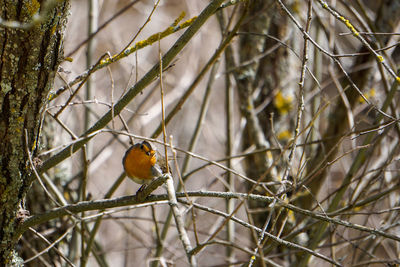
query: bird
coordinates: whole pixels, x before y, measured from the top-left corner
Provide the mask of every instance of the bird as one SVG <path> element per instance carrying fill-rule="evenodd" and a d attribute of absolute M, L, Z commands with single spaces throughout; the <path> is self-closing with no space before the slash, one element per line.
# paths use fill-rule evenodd
<path fill-rule="evenodd" d="M 163 171 L 164 167 L 163 161 L 165 162 L 161 155 L 157 155 L 156 151 L 152 147 L 150 143 L 146 141 L 142 141 L 141 143 L 137 143 L 130 147 L 126 152 L 123 158 L 122 162 L 125 172 L 130 179 L 139 184 L 146 185 L 150 184 L 154 179 L 162 175 L 166 171 Z"/>

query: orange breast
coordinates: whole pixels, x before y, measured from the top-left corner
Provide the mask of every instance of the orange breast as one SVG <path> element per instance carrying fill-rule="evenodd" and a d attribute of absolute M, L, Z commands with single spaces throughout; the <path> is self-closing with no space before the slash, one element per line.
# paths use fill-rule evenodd
<path fill-rule="evenodd" d="M 153 177 L 152 170 L 151 170 L 156 160 L 154 155 L 148 155 L 138 147 L 134 147 L 128 151 L 124 159 L 124 168 L 127 175 L 131 178 L 135 178 L 140 180 L 151 180 Z M 141 183 L 145 182 L 147 181 L 143 181 Z"/>

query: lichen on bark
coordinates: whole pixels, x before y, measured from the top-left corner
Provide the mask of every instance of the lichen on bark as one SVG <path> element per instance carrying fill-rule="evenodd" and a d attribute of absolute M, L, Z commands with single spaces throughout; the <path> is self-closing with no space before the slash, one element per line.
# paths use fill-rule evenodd
<path fill-rule="evenodd" d="M 69 7 L 69 1 L 0 1 L 0 16 L 3 22 L 13 22 L 14 27 L 9 27 L 4 23 L 0 27 L 0 137 L 2 142 L 0 149 L 0 266 L 13 265 L 11 260 L 16 242 L 18 238 L 15 234 L 15 229 L 19 221 L 18 211 L 23 208 L 23 200 L 31 184 L 30 171 L 27 148 L 34 153 L 36 148 L 36 142 L 39 131 L 41 118 L 46 102 L 47 96 L 53 84 L 55 74 L 59 64 L 63 59 L 62 39 Z M 50 2 L 54 2 L 51 6 Z"/>

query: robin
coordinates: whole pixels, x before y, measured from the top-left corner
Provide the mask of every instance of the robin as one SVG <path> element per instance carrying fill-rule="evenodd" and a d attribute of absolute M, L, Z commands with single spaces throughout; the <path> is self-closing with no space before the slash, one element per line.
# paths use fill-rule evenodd
<path fill-rule="evenodd" d="M 163 159 L 160 154 L 157 158 L 156 151 L 152 149 L 152 147 L 149 142 L 143 140 L 143 142 L 135 144 L 127 150 L 123 158 L 123 166 L 127 176 L 137 183 L 142 184 L 150 184 L 154 178 L 156 178 L 163 174 L 163 170 L 164 168 L 159 165 L 164 166 Z"/>

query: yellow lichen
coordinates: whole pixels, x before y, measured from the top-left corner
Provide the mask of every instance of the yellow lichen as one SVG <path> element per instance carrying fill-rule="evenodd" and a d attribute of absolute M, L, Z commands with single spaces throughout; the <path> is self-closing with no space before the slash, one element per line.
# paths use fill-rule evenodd
<path fill-rule="evenodd" d="M 34 151 L 36 149 L 36 145 L 37 143 L 36 139 L 35 139 L 32 145 L 31 151 Z"/>
<path fill-rule="evenodd" d="M 99 65 L 103 65 L 107 63 L 109 60 L 108 59 L 104 59 L 102 60 L 101 60 Z"/>
<path fill-rule="evenodd" d="M 71 198 L 70 194 L 66 191 L 64 191 L 63 195 L 66 200 L 69 201 L 71 200 Z"/>
<path fill-rule="evenodd" d="M 356 207 L 352 210 L 355 212 L 358 212 L 362 210 L 362 206 L 358 206 L 360 207 Z"/>
<path fill-rule="evenodd" d="M 376 92 L 374 88 L 371 88 L 370 91 L 367 92 L 363 94 L 366 99 L 368 100 L 376 95 Z M 358 100 L 360 103 L 364 103 L 365 101 L 365 99 L 360 95 L 358 98 Z"/>
<path fill-rule="evenodd" d="M 291 132 L 287 130 L 284 130 L 282 131 L 277 134 L 277 138 L 280 140 L 287 140 L 291 138 L 292 137 Z"/>
<path fill-rule="evenodd" d="M 350 22 L 350 21 L 346 19 L 342 16 L 339 17 L 351 31 L 355 36 L 358 36 L 359 34 L 357 30 L 355 28 Z"/>
<path fill-rule="evenodd" d="M 296 14 L 300 14 L 301 10 L 301 6 L 298 0 L 295 0 L 292 5 L 291 7 L 294 13 L 295 12 Z"/>
<path fill-rule="evenodd" d="M 135 46 L 139 48 L 140 47 L 144 47 L 146 45 L 146 41 L 144 40 L 140 41 L 138 41 Z"/>
<path fill-rule="evenodd" d="M 128 48 L 123 52 L 128 51 L 130 52 L 128 53 L 124 53 L 127 55 L 147 46 L 148 46 L 169 35 L 179 30 L 189 26 L 197 17 L 192 18 L 188 20 L 177 26 L 175 25 L 185 16 L 185 12 L 182 12 L 178 18 L 174 21 L 173 26 L 167 27 L 164 31 L 156 33 L 152 35 L 145 40 L 142 40 L 135 43 L 135 45 Z M 117 59 L 122 58 L 122 54 L 117 57 L 113 56 L 112 61 L 114 61 Z"/>
<path fill-rule="evenodd" d="M 51 31 L 51 35 L 53 35 L 55 32 L 57 28 L 57 24 L 54 24 L 53 28 L 52 26 L 50 33 Z"/>
<path fill-rule="evenodd" d="M 274 105 L 281 115 L 283 115 L 289 112 L 292 108 L 293 97 L 289 95 L 290 96 L 284 96 L 281 91 L 280 92 L 279 90 L 274 99 Z"/>
<path fill-rule="evenodd" d="M 18 118 L 17 116 L 17 120 L 19 123 L 23 123 L 24 122 L 24 118 L 20 116 Z"/>
<path fill-rule="evenodd" d="M 296 220 L 295 219 L 294 212 L 291 210 L 289 210 L 287 214 L 289 222 L 291 223 L 295 223 Z"/>
<path fill-rule="evenodd" d="M 165 30 L 161 32 L 156 33 L 152 35 L 145 40 L 138 41 L 134 45 L 129 47 L 122 52 L 109 58 L 101 60 L 99 64 L 96 68 L 97 69 L 98 69 L 118 60 L 127 56 L 133 53 L 138 50 L 150 45 L 159 40 L 177 31 L 186 27 L 190 26 L 197 17 L 194 17 L 174 27 L 170 26 Z M 180 16 L 174 22 L 178 22 L 185 16 L 184 12 L 182 12 Z"/>
<path fill-rule="evenodd" d="M 194 17 L 182 23 L 179 27 L 181 29 L 186 27 L 192 24 L 195 19 L 197 19 L 197 16 Z"/>
<path fill-rule="evenodd" d="M 268 150 L 266 154 L 268 159 L 269 160 L 273 160 L 273 156 L 271 152 L 269 151 Z"/>
<path fill-rule="evenodd" d="M 49 100 L 47 101 L 50 101 L 54 99 L 55 95 L 53 92 L 50 92 L 48 95 L 47 99 Z"/>
<path fill-rule="evenodd" d="M 379 62 L 383 62 L 384 60 L 384 58 L 382 56 L 378 55 L 377 57 L 379 61 Z"/>
<path fill-rule="evenodd" d="M 182 11 L 178 18 L 173 22 L 172 26 L 174 26 L 178 25 L 179 22 L 185 17 L 186 13 L 183 11 Z"/>
<path fill-rule="evenodd" d="M 376 93 L 376 92 L 375 88 L 371 88 L 370 92 L 369 90 L 369 94 L 371 97 L 375 97 Z"/>
<path fill-rule="evenodd" d="M 32 1 L 27 1 L 26 7 L 27 13 L 31 16 L 35 15 L 38 11 L 40 7 L 40 3 L 36 0 L 30 0 Z"/>

